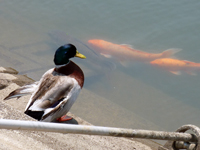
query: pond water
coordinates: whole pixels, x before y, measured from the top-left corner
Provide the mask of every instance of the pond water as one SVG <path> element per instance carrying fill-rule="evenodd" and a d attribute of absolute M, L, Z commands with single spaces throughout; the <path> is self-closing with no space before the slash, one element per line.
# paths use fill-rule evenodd
<path fill-rule="evenodd" d="M 135 1 L 129 0 L 119 1 L 121 0 L 98 1 L 89 0 L 57 1 L 41 1 L 37 0 L 31 1 L 16 0 L 14 1 L 0 1 L 0 66 L 11 67 L 15 68 L 22 74 L 26 74 L 37 81 L 45 71 L 54 66 L 53 61 L 53 56 L 56 49 L 61 45 L 67 43 L 71 43 L 75 45 L 79 51 L 85 55 L 88 59 L 82 60 L 76 58 L 72 59 L 81 67 L 85 74 L 85 82 L 84 89 L 96 95 L 105 99 L 105 105 L 102 105 L 102 112 L 94 113 L 95 109 L 99 108 L 98 99 L 93 99 L 94 105 L 84 105 L 90 112 L 81 112 L 77 103 L 72 109 L 72 112 L 81 117 L 96 125 L 136 128 L 174 130 L 185 124 L 192 124 L 200 126 L 200 121 L 198 117 L 200 113 L 200 69 L 195 70 L 196 75 L 191 75 L 191 70 L 183 71 L 178 75 L 173 74 L 167 70 L 154 67 L 150 64 L 145 62 L 131 61 L 123 63 L 116 59 L 111 58 L 106 55 L 101 55 L 92 47 L 88 44 L 88 40 L 95 39 L 101 39 L 112 43 L 132 45 L 134 49 L 141 50 L 148 53 L 159 53 L 171 48 L 183 49 L 172 56 L 175 59 L 185 60 L 200 63 L 200 16 L 200 1 L 190 1 L 186 0 L 178 1 L 171 0 L 165 1 L 155 0 L 151 1 L 145 0 Z M 134 125 L 136 117 L 147 122 L 144 126 Z M 113 110 L 105 116 L 109 118 L 106 122 L 102 116 L 104 111 L 109 111 L 109 107 Z M 116 112 L 127 115 L 122 116 L 116 115 Z M 124 121 L 121 117 L 128 118 Z M 96 116 L 90 117 L 93 113 Z M 109 119 L 115 121 L 109 122 Z"/>

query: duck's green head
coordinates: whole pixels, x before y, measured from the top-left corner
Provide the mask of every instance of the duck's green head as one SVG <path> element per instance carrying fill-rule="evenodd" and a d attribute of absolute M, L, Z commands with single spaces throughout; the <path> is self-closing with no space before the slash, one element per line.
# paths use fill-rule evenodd
<path fill-rule="evenodd" d="M 75 46 L 71 44 L 66 44 L 62 46 L 57 49 L 54 56 L 54 63 L 57 65 L 63 65 L 68 63 L 70 58 L 74 57 L 78 57 L 83 59 L 87 58 L 86 57 L 77 51 Z"/>

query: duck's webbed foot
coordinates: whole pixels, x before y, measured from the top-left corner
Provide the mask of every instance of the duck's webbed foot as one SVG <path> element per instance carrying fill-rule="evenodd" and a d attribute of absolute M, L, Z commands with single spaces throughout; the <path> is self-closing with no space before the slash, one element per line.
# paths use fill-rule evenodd
<path fill-rule="evenodd" d="M 68 121 L 74 118 L 71 117 L 66 115 L 63 116 L 57 119 L 58 122 L 63 122 Z"/>

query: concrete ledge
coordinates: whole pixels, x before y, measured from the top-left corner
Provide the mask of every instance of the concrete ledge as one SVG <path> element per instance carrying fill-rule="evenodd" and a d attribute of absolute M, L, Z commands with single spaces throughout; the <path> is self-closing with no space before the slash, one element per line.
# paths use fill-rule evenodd
<path fill-rule="evenodd" d="M 26 131 L 10 130 L 6 130 L 2 129 L 0 133 L 0 141 L 1 149 L 5 149 L 10 150 L 14 149 L 27 150 L 27 149 L 32 150 L 38 149 L 45 150 L 51 150 L 74 149 L 111 149 L 115 150 L 119 149 L 134 150 L 132 149 L 141 150 L 146 150 L 157 149 L 159 145 L 149 140 L 142 140 L 122 138 L 115 137 L 97 136 L 85 135 L 65 134 L 44 132 Z M 0 71 L 1 76 L 0 77 L 0 117 L 3 119 L 32 120 L 35 120 L 30 117 L 24 114 L 23 112 L 28 101 L 31 96 L 25 96 L 18 99 L 12 99 L 7 101 L 3 101 L 3 98 L 13 90 L 23 85 L 35 81 L 23 75 L 18 75 L 17 72 L 12 69 L 2 68 L 1 66 Z M 91 124 L 69 112 L 68 115 L 72 116 L 76 120 L 78 124 L 89 125 Z"/>

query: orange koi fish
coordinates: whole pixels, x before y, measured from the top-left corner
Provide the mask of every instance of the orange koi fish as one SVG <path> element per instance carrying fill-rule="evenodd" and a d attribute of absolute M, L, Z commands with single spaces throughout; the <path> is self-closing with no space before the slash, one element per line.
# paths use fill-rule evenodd
<path fill-rule="evenodd" d="M 187 73 L 191 75 L 196 75 L 195 72 L 195 71 L 199 70 L 200 72 L 200 63 L 197 63 L 185 60 L 181 60 L 170 58 L 160 58 L 162 59 L 157 59 L 150 62 L 150 64 L 151 64 L 160 68 L 167 70 L 176 75 L 180 75 L 182 71 Z"/>
<path fill-rule="evenodd" d="M 161 53 L 156 53 L 158 54 L 153 53 L 149 53 L 142 51 L 133 49 L 133 48 L 128 45 L 120 45 L 109 42 L 102 40 L 98 39 L 94 39 L 88 41 L 89 44 L 94 47 L 94 49 L 98 51 L 99 53 L 105 57 L 110 58 L 114 57 L 112 58 L 119 60 L 120 62 L 127 61 L 136 61 L 145 62 L 149 62 L 156 59 L 160 58 L 164 58 L 169 57 L 181 50 L 179 49 L 170 49 L 166 50 Z"/>

